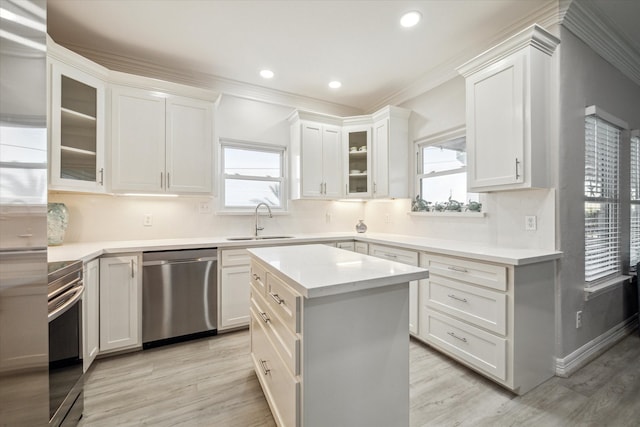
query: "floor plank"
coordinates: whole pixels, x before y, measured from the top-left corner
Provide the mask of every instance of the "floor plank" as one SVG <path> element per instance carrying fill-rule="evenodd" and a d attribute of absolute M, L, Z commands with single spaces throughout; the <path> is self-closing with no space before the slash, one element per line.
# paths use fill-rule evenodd
<path fill-rule="evenodd" d="M 86 377 L 84 415 L 79 427 L 143 426 L 170 426 L 271 427 L 275 424 L 250 363 L 248 330 L 97 360 Z M 411 340 L 410 414 L 412 427 L 455 426 L 638 426 L 640 418 L 640 338 L 635 334 L 627 337 L 611 349 L 569 378 L 553 378 L 523 396 L 517 396 L 418 341 Z"/>

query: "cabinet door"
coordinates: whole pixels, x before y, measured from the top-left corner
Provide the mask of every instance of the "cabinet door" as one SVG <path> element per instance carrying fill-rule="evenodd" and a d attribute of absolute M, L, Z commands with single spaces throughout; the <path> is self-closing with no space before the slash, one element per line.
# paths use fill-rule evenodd
<path fill-rule="evenodd" d="M 169 192 L 192 193 L 208 193 L 212 192 L 213 148 L 213 108 L 212 103 L 193 99 L 172 97 L 166 100 L 166 115 L 167 119 L 166 128 L 166 187 Z"/>
<path fill-rule="evenodd" d="M 389 119 L 384 119 L 374 123 L 373 148 L 373 197 L 386 197 L 389 193 Z"/>
<path fill-rule="evenodd" d="M 468 186 L 470 191 L 496 186 L 522 183 L 524 174 L 523 167 L 523 156 L 525 140 L 525 107 L 524 63 L 525 58 L 521 53 L 502 60 L 471 76 L 466 79 L 467 105 L 467 113 Z"/>
<path fill-rule="evenodd" d="M 323 130 L 320 124 L 303 123 L 301 135 L 301 173 L 302 197 L 313 197 L 318 198 L 323 197 L 324 193 L 323 162 Z"/>
<path fill-rule="evenodd" d="M 83 280 L 85 288 L 83 299 L 83 366 L 84 372 L 86 372 L 99 352 L 99 320 L 99 315 L 100 311 L 99 302 L 99 269 L 100 263 L 97 258 L 85 264 L 84 269 L 84 276 Z"/>
<path fill-rule="evenodd" d="M 121 256 L 117 257 L 101 258 L 100 266 L 100 351 L 104 352 L 140 346 L 141 342 L 140 324 L 141 312 L 141 284 L 139 278 L 139 261 L 137 256 Z"/>
<path fill-rule="evenodd" d="M 51 144 L 50 189 L 73 190 L 95 192 L 104 192 L 105 177 L 104 172 L 104 155 L 105 85 L 101 80 L 57 61 L 51 61 Z"/>
<path fill-rule="evenodd" d="M 165 191 L 165 99 L 143 90 L 120 87 L 114 87 L 112 97 L 112 190 L 119 191 L 160 192 Z"/>
<path fill-rule="evenodd" d="M 324 195 L 326 198 L 333 199 L 343 197 L 343 193 L 342 167 L 341 161 L 342 155 L 341 131 L 339 127 L 329 126 L 323 126 L 322 138 L 323 144 L 322 161 L 323 165 Z"/>
<path fill-rule="evenodd" d="M 369 126 L 357 126 L 345 128 L 345 148 L 347 152 L 347 161 L 345 167 L 348 180 L 346 187 L 346 197 L 369 197 L 371 194 L 371 157 L 370 152 L 371 146 L 370 142 L 371 136 L 371 131 Z"/>
<path fill-rule="evenodd" d="M 227 328 L 248 325 L 250 317 L 249 303 L 250 299 L 250 265 L 243 265 L 241 266 L 221 268 L 220 301 L 220 320 L 219 331 Z"/>

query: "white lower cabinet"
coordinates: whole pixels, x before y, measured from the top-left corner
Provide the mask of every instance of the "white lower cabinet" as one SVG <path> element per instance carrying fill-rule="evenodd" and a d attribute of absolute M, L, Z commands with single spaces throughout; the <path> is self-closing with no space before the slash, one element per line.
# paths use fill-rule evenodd
<path fill-rule="evenodd" d="M 338 242 L 336 243 L 336 247 L 342 249 L 351 251 L 355 251 L 355 243 L 351 241 L 347 241 L 345 242 Z"/>
<path fill-rule="evenodd" d="M 100 353 L 136 348 L 141 346 L 142 289 L 141 270 L 141 256 L 136 254 L 110 257 L 104 257 L 100 259 Z"/>
<path fill-rule="evenodd" d="M 83 281 L 85 288 L 84 294 L 82 299 L 83 333 L 83 370 L 86 372 L 99 352 L 100 334 L 99 304 L 100 300 L 99 295 L 100 278 L 99 274 L 100 268 L 100 263 L 99 259 L 94 259 L 84 264 Z"/>
<path fill-rule="evenodd" d="M 220 261 L 219 300 L 219 315 L 218 330 L 222 331 L 226 329 L 248 325 L 250 318 L 249 308 L 247 302 L 249 299 L 250 275 L 250 259 L 246 249 L 230 249 L 228 250 L 220 250 Z"/>
<path fill-rule="evenodd" d="M 549 261 L 519 266 L 502 265 L 462 258 L 423 253 L 420 256 L 420 266 L 429 269 L 429 278 L 420 281 L 419 330 L 418 338 L 439 350 L 518 394 L 523 394 L 554 375 L 554 290 L 555 262 Z"/>
<path fill-rule="evenodd" d="M 276 268 L 253 259 L 251 265 L 251 321 L 250 325 L 251 357 L 255 371 L 277 425 L 281 427 L 369 426 L 376 427 L 409 424 L 408 339 L 406 323 L 397 321 L 408 316 L 406 301 L 408 296 L 406 286 L 402 284 L 345 294 L 311 298 L 303 298 L 288 284 L 293 281 L 279 276 Z"/>
<path fill-rule="evenodd" d="M 418 266 L 418 253 L 414 251 L 392 247 L 370 244 L 368 247 L 368 255 L 399 262 L 410 265 Z M 419 281 L 411 281 L 409 284 L 409 330 L 412 335 L 417 335 L 419 331 Z"/>
<path fill-rule="evenodd" d="M 369 252 L 369 248 L 368 243 L 360 242 L 355 242 L 355 252 L 363 254 L 368 254 Z"/>

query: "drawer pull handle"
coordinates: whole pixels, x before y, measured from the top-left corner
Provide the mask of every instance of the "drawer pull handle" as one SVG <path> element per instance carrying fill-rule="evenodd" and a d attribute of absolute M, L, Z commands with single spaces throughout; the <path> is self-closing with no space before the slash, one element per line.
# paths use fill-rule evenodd
<path fill-rule="evenodd" d="M 253 274 L 252 276 L 254 280 L 259 280 L 257 281 L 261 280 L 259 275 L 258 275 L 254 273 Z"/>
<path fill-rule="evenodd" d="M 454 294 L 448 294 L 448 297 L 461 302 L 467 302 L 469 301 L 465 298 L 462 298 L 458 297 Z"/>
<path fill-rule="evenodd" d="M 389 253 L 383 255 L 387 256 L 386 257 L 390 258 L 397 259 L 397 255 L 391 254 L 387 254 Z"/>
<path fill-rule="evenodd" d="M 267 368 L 266 363 L 267 363 L 266 360 L 264 360 L 260 359 L 260 363 L 262 367 L 264 375 L 268 375 L 270 373 L 270 369 Z"/>
<path fill-rule="evenodd" d="M 271 320 L 270 319 L 268 316 L 265 312 L 259 312 L 260 316 L 266 324 L 267 323 Z"/>
<path fill-rule="evenodd" d="M 280 305 L 284 303 L 285 302 L 284 300 L 280 298 L 278 294 L 275 294 L 270 292 L 269 294 L 274 301 L 278 304 Z"/>
<path fill-rule="evenodd" d="M 467 339 L 466 338 L 457 336 L 454 332 L 447 332 L 447 334 L 463 342 L 467 343 Z"/>
<path fill-rule="evenodd" d="M 449 265 L 448 269 L 454 271 L 464 273 L 468 273 L 468 270 L 462 267 L 450 266 Z"/>

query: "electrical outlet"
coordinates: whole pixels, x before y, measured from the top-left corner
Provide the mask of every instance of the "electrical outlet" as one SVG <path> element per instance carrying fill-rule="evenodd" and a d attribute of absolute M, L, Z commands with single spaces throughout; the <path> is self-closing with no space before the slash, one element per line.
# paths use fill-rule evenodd
<path fill-rule="evenodd" d="M 144 214 L 143 219 L 143 225 L 146 227 L 152 226 L 152 215 L 150 214 Z"/>
<path fill-rule="evenodd" d="M 525 216 L 525 230 L 530 231 L 536 231 L 537 229 L 537 220 L 536 216 Z"/>
<path fill-rule="evenodd" d="M 576 328 L 581 328 L 582 324 L 582 312 L 581 310 L 576 312 Z"/>
<path fill-rule="evenodd" d="M 211 212 L 211 207 L 210 202 L 206 201 L 201 201 L 199 204 L 199 213 L 204 214 L 212 213 Z"/>

